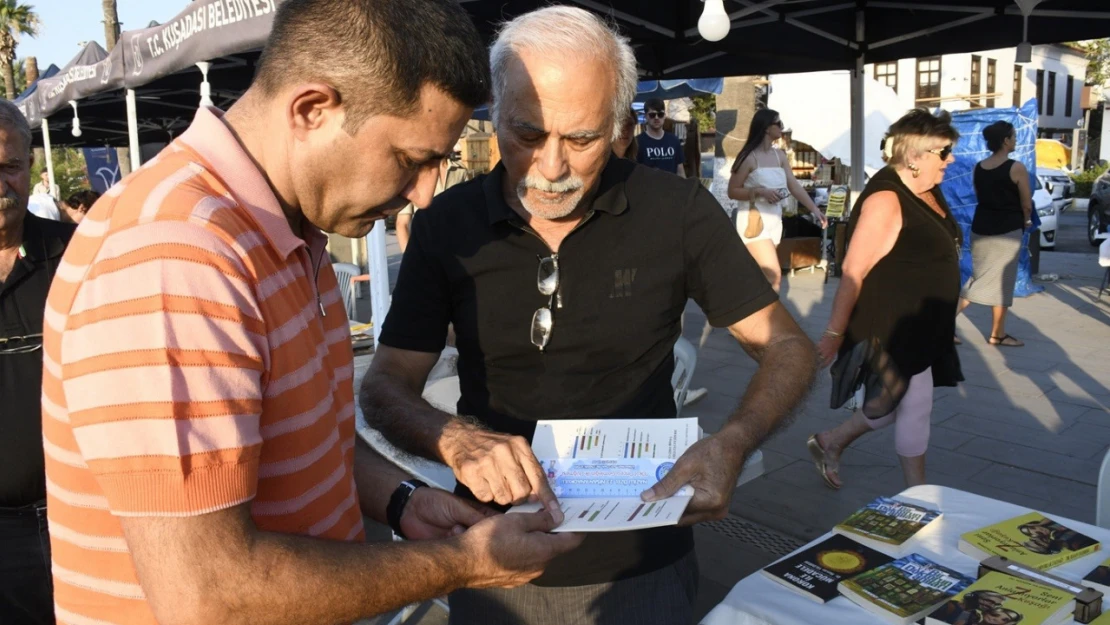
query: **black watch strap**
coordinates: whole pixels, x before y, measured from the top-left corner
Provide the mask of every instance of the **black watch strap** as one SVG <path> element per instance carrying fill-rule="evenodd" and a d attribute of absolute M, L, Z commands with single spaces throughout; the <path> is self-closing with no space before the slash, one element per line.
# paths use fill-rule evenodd
<path fill-rule="evenodd" d="M 392 494 L 388 503 L 386 511 L 387 522 L 395 534 L 403 539 L 407 538 L 402 531 L 400 523 L 405 507 L 413 494 L 418 488 L 428 486 L 426 483 L 418 479 L 413 478 L 402 482 L 395 490 Z"/>

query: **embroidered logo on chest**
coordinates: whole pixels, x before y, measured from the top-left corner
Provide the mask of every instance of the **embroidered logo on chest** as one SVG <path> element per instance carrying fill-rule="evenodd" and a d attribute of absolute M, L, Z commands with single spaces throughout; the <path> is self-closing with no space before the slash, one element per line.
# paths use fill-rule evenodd
<path fill-rule="evenodd" d="M 614 285 L 609 297 L 610 299 L 628 297 L 632 297 L 632 288 L 637 272 L 635 267 L 630 269 L 618 269 L 614 271 Z"/>

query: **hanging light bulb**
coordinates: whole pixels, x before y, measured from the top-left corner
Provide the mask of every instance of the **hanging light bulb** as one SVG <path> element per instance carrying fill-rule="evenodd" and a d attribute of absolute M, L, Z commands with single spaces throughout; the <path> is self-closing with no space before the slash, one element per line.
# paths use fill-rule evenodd
<path fill-rule="evenodd" d="M 69 103 L 72 107 L 74 112 L 74 116 L 72 122 L 72 126 L 71 133 L 73 137 L 81 137 L 83 133 L 80 126 L 80 121 L 78 116 L 77 105 L 76 101 L 71 100 Z"/>
<path fill-rule="evenodd" d="M 196 64 L 202 73 L 203 80 L 200 86 L 200 101 L 199 103 L 201 107 L 215 107 L 214 103 L 211 97 L 211 86 L 208 80 L 208 72 L 210 68 L 210 63 L 203 61 Z"/>
<path fill-rule="evenodd" d="M 723 0 L 704 0 L 703 12 L 698 21 L 698 30 L 701 36 L 708 41 L 720 41 L 728 34 L 731 28 L 731 22 L 724 8 Z"/>

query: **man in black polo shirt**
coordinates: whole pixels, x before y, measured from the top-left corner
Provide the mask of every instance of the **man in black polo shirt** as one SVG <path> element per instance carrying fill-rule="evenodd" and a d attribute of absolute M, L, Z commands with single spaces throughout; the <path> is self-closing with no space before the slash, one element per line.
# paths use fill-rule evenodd
<path fill-rule="evenodd" d="M 51 281 L 75 226 L 36 217 L 27 210 L 30 186 L 31 132 L 23 115 L 8 100 L 0 100 L 0 621 L 7 625 L 54 624 L 52 583 L 45 505 L 46 492 L 42 437 L 41 393 L 43 360 L 41 342 L 45 302 Z"/>
<path fill-rule="evenodd" d="M 694 445 L 645 499 L 667 496 L 688 482 L 696 489 L 682 525 L 724 517 L 744 458 L 781 423 L 804 396 L 814 376 L 814 346 L 786 312 L 713 197 L 696 182 L 609 156 L 638 79 L 630 45 L 599 18 L 580 9 L 557 5 L 518 17 L 503 28 L 491 50 L 493 112 L 503 160 L 490 174 L 447 191 L 417 215 L 380 344 L 360 397 L 368 421 L 400 448 L 448 464 L 460 480 L 460 490 L 486 502 L 505 505 L 533 498 L 559 510 L 544 475 L 529 447 L 536 420 L 576 418 L 672 418 L 676 413 L 670 382 L 681 317 L 688 298 L 696 300 L 716 327 L 726 327 L 761 367 L 748 383 L 743 400 L 720 432 Z M 511 591 L 471 589 L 450 595 L 452 624 L 673 624 L 691 621 L 698 577 L 689 527 L 666 527 L 641 531 L 590 535 L 579 549 L 555 559 L 536 582 Z M 458 418 L 432 408 L 419 395 L 444 343 L 449 322 L 456 331 L 461 395 Z"/>

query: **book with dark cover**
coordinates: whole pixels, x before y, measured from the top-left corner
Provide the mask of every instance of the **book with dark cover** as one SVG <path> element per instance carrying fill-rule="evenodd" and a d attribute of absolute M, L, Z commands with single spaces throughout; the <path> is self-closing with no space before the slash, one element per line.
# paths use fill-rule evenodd
<path fill-rule="evenodd" d="M 839 595 L 838 586 L 839 582 L 893 561 L 890 557 L 844 536 L 835 535 L 801 552 L 768 566 L 761 571 L 764 575 L 803 596 L 817 602 L 824 603 Z"/>
<path fill-rule="evenodd" d="M 930 613 L 973 583 L 973 579 L 934 562 L 915 553 L 852 578 L 838 584 L 841 594 L 886 622 L 896 625 L 909 625 Z"/>
<path fill-rule="evenodd" d="M 940 511 L 918 504 L 883 497 L 879 497 L 851 515 L 832 530 L 836 533 L 845 535 L 874 548 L 884 549 L 901 555 L 904 544 L 941 515 Z"/>
<path fill-rule="evenodd" d="M 993 555 L 1002 556 L 1020 564 L 1042 570 L 1047 570 L 1093 553 L 1100 549 L 1100 544 L 1097 540 L 1069 528 L 1037 512 L 1031 512 L 1026 514 L 963 534 L 959 543 L 960 551 L 978 560 L 983 560 Z"/>

